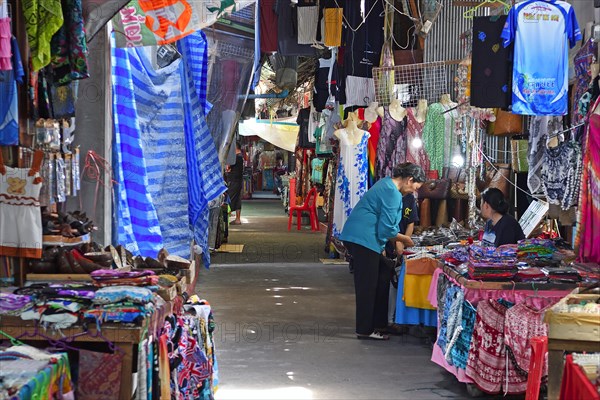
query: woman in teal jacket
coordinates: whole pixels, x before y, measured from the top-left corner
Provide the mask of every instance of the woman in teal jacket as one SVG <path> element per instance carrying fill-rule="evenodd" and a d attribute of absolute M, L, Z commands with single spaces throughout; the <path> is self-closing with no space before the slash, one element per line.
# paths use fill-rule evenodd
<path fill-rule="evenodd" d="M 392 176 L 381 179 L 365 194 L 353 209 L 344 226 L 340 237 L 352 258 L 356 298 L 356 334 L 359 339 L 385 340 L 390 339 L 376 330 L 387 328 L 387 302 L 390 274 L 379 261 L 387 241 L 401 241 L 408 247 L 414 245 L 410 237 L 399 233 L 399 225 L 402 215 L 402 197 L 418 190 L 426 178 L 422 168 L 412 163 L 404 163 L 394 168 Z"/>

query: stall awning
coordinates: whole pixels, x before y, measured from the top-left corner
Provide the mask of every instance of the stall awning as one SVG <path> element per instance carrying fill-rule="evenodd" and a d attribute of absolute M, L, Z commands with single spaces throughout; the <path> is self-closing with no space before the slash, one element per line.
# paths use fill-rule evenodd
<path fill-rule="evenodd" d="M 239 134 L 242 136 L 258 136 L 264 140 L 278 147 L 294 153 L 300 126 L 292 122 L 273 122 L 269 120 L 254 120 L 250 119 L 239 123 Z"/>

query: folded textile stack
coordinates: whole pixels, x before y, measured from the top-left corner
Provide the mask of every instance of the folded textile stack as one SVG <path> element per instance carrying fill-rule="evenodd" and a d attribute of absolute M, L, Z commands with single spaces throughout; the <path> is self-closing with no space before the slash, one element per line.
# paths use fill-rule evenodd
<path fill-rule="evenodd" d="M 462 246 L 454 249 L 442 255 L 441 259 L 446 262 L 453 265 L 458 265 L 467 262 L 469 259 L 469 250 L 467 246 Z"/>
<path fill-rule="evenodd" d="M 600 264 L 594 263 L 573 263 L 572 266 L 574 268 L 578 271 L 579 275 L 586 280 L 591 282 L 600 280 Z"/>
<path fill-rule="evenodd" d="M 94 271 L 90 274 L 95 285 L 100 287 L 113 286 L 155 286 L 158 282 L 158 277 L 152 271 L 146 270 L 137 271 L 101 269 Z"/>
<path fill-rule="evenodd" d="M 542 269 L 535 267 L 528 267 L 526 268 L 520 268 L 515 276 L 515 281 L 524 282 L 545 282 L 549 279 Z"/>
<path fill-rule="evenodd" d="M 517 255 L 520 260 L 524 260 L 528 262 L 532 260 L 532 259 L 549 260 L 553 258 L 553 255 L 557 250 L 552 240 L 546 239 L 537 239 L 525 239 L 518 242 L 518 250 Z"/>
<path fill-rule="evenodd" d="M 575 268 L 553 268 L 549 269 L 548 278 L 550 282 L 557 283 L 576 283 L 582 280 L 581 276 Z"/>
<path fill-rule="evenodd" d="M 92 307 L 84 311 L 84 318 L 104 322 L 110 322 L 133 323 L 152 313 L 154 309 L 153 301 L 154 297 L 153 293 L 149 288 L 132 286 L 107 286 L 99 289 L 94 298 Z"/>
<path fill-rule="evenodd" d="M 20 295 L 8 293 L 0 293 L 0 315 L 4 315 L 19 316 L 23 312 L 29 309 L 33 306 L 33 301 L 31 297 L 27 295 Z"/>
<path fill-rule="evenodd" d="M 44 325 L 51 325 L 56 328 L 64 329 L 79 321 L 80 313 L 83 309 L 90 305 L 95 295 L 96 288 L 88 285 L 74 284 L 54 284 L 50 285 L 35 285 L 30 287 L 26 287 L 20 290 L 26 292 L 33 300 L 32 307 L 22 311 L 20 315 L 23 320 L 37 320 Z"/>
<path fill-rule="evenodd" d="M 508 280 L 512 279 L 518 271 L 516 257 L 518 248 L 514 245 L 505 245 L 497 248 L 491 247 L 487 247 L 472 245 L 469 251 L 468 272 L 470 279 L 481 280 Z"/>

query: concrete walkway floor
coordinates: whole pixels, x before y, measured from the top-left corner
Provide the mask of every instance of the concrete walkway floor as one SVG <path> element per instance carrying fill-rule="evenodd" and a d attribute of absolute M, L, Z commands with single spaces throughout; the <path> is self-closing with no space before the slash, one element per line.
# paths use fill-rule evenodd
<path fill-rule="evenodd" d="M 470 399 L 464 384 L 459 384 L 454 377 L 430 361 L 431 348 L 427 340 L 408 335 L 392 337 L 388 342 L 360 341 L 354 336 L 355 314 L 353 278 L 346 265 L 324 265 L 317 260 L 322 259 L 325 236 L 321 233 L 312 233 L 309 229 L 287 232 L 287 218 L 279 201 L 244 201 L 241 226 L 232 226 L 229 237 L 229 243 L 246 245 L 242 254 L 216 254 L 210 270 L 200 270 L 197 293 L 212 304 L 216 325 L 215 338 L 220 380 L 216 400 L 233 399 L 341 399 L 408 399 L 413 400 Z"/>
<path fill-rule="evenodd" d="M 464 385 L 430 361 L 431 349 L 425 340 L 409 336 L 396 336 L 385 342 L 357 340 L 354 334 L 354 293 L 352 277 L 346 266 L 315 264 L 247 264 L 239 265 L 213 266 L 210 271 L 201 271 L 198 293 L 212 304 L 217 327 L 214 335 L 219 367 L 220 382 L 217 399 L 460 399 L 469 398 Z"/>

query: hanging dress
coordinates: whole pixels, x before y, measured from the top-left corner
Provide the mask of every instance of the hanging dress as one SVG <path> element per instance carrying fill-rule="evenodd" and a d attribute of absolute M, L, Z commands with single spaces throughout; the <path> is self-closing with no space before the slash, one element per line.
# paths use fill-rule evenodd
<path fill-rule="evenodd" d="M 578 219 L 578 230 L 575 244 L 579 246 L 579 254 L 578 261 L 585 262 L 600 262 L 600 247 L 598 243 L 600 239 L 600 200 L 600 115 L 596 114 L 592 112 L 589 117 L 589 124 L 587 133 L 587 137 L 582 147 L 584 149 L 583 170 L 581 184 L 580 207 Z M 600 102 L 599 99 L 591 110 L 595 110 Z"/>
<path fill-rule="evenodd" d="M 441 175 L 444 164 L 444 160 L 446 148 L 446 120 L 444 116 L 445 107 L 440 103 L 433 103 L 428 110 L 426 120 L 422 133 L 422 137 L 424 148 L 430 160 L 430 166 L 431 170 L 437 170 Z"/>
<path fill-rule="evenodd" d="M 390 115 L 388 107 L 384 107 L 384 114 L 377 149 L 377 178 L 381 179 L 385 177 L 392 177 L 392 172 L 394 167 L 402 163 L 406 162 L 407 144 L 407 138 L 405 130 L 406 126 L 406 119 L 399 121 L 394 120 Z"/>
<path fill-rule="evenodd" d="M 368 168 L 367 145 L 370 134 L 366 131 L 360 130 L 362 137 L 358 138 L 344 129 L 339 141 L 339 160 L 336 181 L 333 222 L 333 237 L 338 238 L 349 215 L 354 207 L 366 192 L 368 188 Z"/>
<path fill-rule="evenodd" d="M 0 151 L 0 255 L 15 257 L 42 258 L 42 226 L 39 196 L 42 185 L 42 180 L 39 173 L 44 153 L 39 151 L 35 153 L 31 168 L 12 168 L 4 165 Z"/>
<path fill-rule="evenodd" d="M 415 113 L 417 109 L 411 108 L 407 108 L 407 120 L 406 131 L 407 143 L 406 162 L 410 162 L 420 166 L 424 171 L 428 171 L 430 167 L 430 163 L 429 158 L 423 146 L 422 139 L 422 134 L 424 123 L 420 123 L 417 121 Z M 414 146 L 415 139 L 421 140 L 421 145 L 418 147 Z"/>

